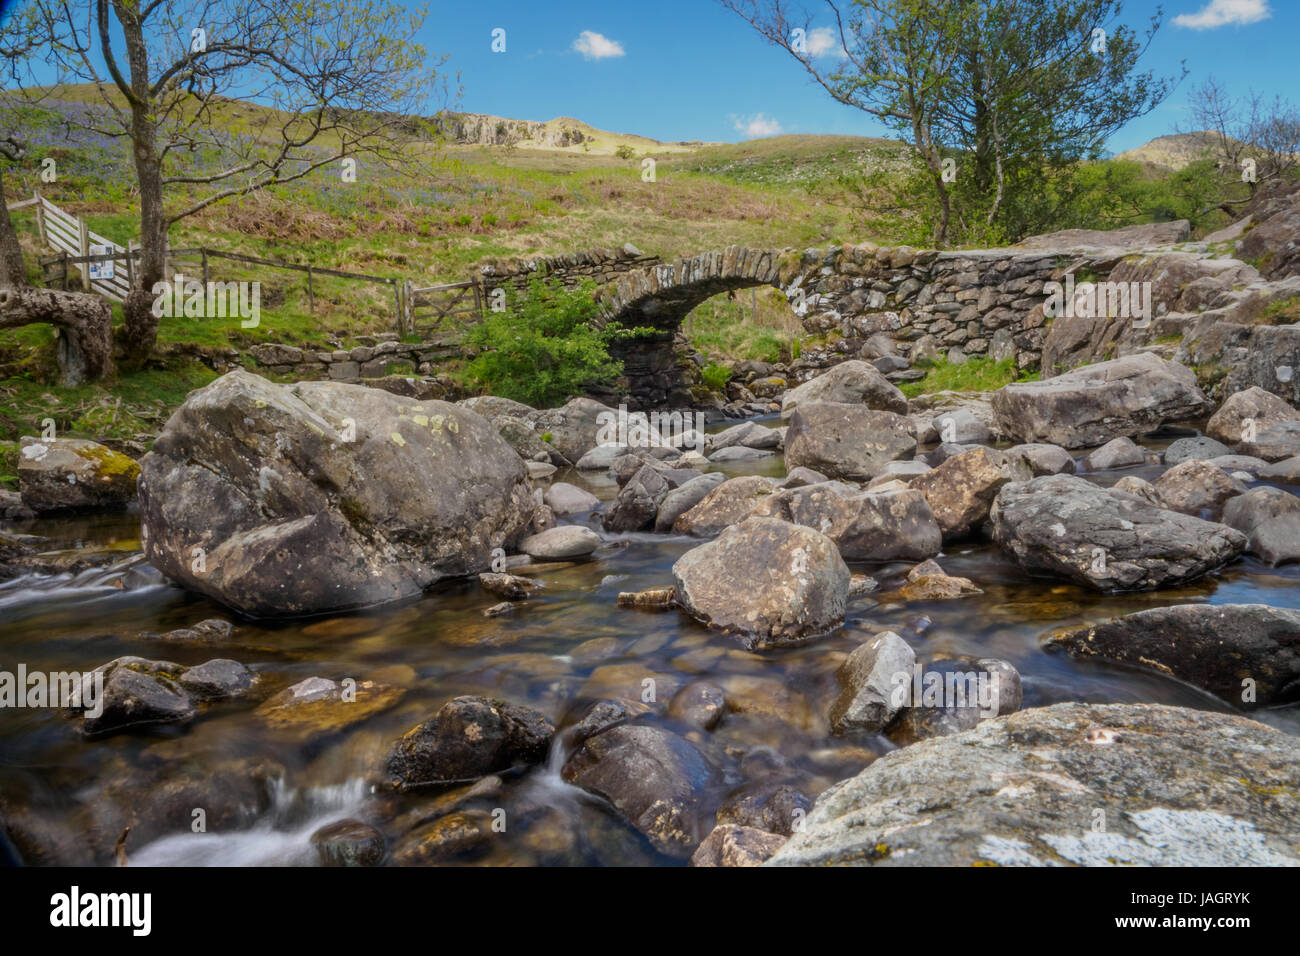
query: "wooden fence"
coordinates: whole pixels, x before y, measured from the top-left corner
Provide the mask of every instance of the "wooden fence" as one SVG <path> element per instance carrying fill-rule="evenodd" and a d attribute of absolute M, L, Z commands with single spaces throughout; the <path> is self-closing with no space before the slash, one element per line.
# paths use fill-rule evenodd
<path fill-rule="evenodd" d="M 34 206 L 41 242 L 57 251 L 40 259 L 46 286 L 67 289 L 76 287 L 101 294 L 115 302 L 123 302 L 133 283 L 135 269 L 142 252 L 131 242 L 124 248 L 90 230 L 84 220 L 65 211 L 36 192 L 31 199 L 8 205 L 10 211 Z M 407 280 L 269 259 L 201 247 L 168 250 L 168 273 L 187 272 L 208 285 L 212 260 L 222 260 L 254 266 L 287 270 L 305 274 L 310 312 L 315 312 L 315 277 L 328 277 L 390 286 L 399 331 L 408 331 L 415 311 L 408 303 L 407 295 L 412 283 Z"/>
<path fill-rule="evenodd" d="M 329 277 L 391 286 L 397 331 L 401 334 L 443 328 L 449 323 L 456 327 L 483 315 L 484 289 L 480 279 L 417 288 L 410 280 L 333 269 L 309 264 L 293 263 L 201 247 L 168 250 L 168 272 L 194 275 L 207 287 L 212 260 L 223 260 L 246 265 L 295 271 L 305 274 L 310 312 L 315 313 L 315 277 Z M 131 242 L 124 248 L 90 230 L 85 222 L 36 193 L 31 198 L 8 206 L 11 211 L 34 206 L 41 242 L 57 251 L 55 255 L 40 257 L 45 286 L 98 292 L 116 303 L 123 301 L 133 285 L 134 273 L 141 251 Z"/>

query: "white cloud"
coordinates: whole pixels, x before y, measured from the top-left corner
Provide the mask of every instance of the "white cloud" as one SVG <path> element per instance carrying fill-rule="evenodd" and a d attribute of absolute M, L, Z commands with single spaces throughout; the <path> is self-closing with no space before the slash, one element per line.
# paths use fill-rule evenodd
<path fill-rule="evenodd" d="M 806 39 L 806 50 L 808 55 L 813 58 L 821 57 L 829 53 L 841 53 L 839 40 L 834 31 L 828 27 L 817 27 L 808 32 Z"/>
<path fill-rule="evenodd" d="M 1272 12 L 1268 0 L 1209 0 L 1203 8 L 1195 13 L 1179 15 L 1172 20 L 1176 26 L 1199 30 L 1212 29 L 1231 24 L 1241 25 L 1258 22 L 1270 17 Z"/>
<path fill-rule="evenodd" d="M 597 32 L 589 30 L 584 30 L 573 43 L 573 50 L 582 54 L 584 58 L 596 60 L 624 56 L 625 51 L 621 43 L 610 39 Z"/>
<path fill-rule="evenodd" d="M 781 125 L 777 120 L 766 117 L 762 112 L 750 117 L 734 117 L 734 125 L 737 130 L 742 132 L 749 138 L 758 138 L 779 135 L 782 131 Z"/>

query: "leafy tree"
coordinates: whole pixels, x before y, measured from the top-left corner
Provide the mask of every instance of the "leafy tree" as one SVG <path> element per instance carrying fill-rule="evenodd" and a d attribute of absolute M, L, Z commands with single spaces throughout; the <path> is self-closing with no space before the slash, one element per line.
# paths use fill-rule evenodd
<path fill-rule="evenodd" d="M 558 281 L 534 275 L 523 292 L 506 287 L 504 311 L 487 313 L 481 322 L 470 329 L 465 338 L 466 345 L 483 351 L 465 367 L 465 378 L 495 394 L 538 407 L 553 407 L 593 386 L 609 384 L 623 373 L 623 363 L 611 356 L 609 349 L 614 342 L 645 333 L 644 329 L 629 330 L 613 322 L 605 323 L 593 295 L 596 285 L 590 281 L 569 289 Z"/>
<path fill-rule="evenodd" d="M 1161 24 L 1161 13 L 1154 15 L 1144 36 L 1116 22 L 1123 8 L 1119 0 L 823 0 L 835 49 L 812 49 L 806 41 L 815 29 L 808 13 L 797 19 L 783 0 L 720 0 L 774 44 L 790 52 L 831 96 L 874 117 L 912 144 L 935 211 L 932 241 L 942 246 L 956 233 L 1019 237 L 1037 217 L 1025 212 L 1049 204 L 1052 185 L 1041 174 L 1064 169 L 1082 158 L 1098 155 L 1106 137 L 1128 121 L 1151 110 L 1170 94 L 1174 82 L 1136 71 L 1137 63 Z M 1018 210 L 1010 208 L 1012 192 L 1021 194 Z"/>
<path fill-rule="evenodd" d="M 316 169 L 364 154 L 384 159 L 400 155 L 390 132 L 422 107 L 436 75 L 426 64 L 424 47 L 402 38 L 417 33 L 425 15 L 384 0 L 29 0 L 22 12 L 32 46 L 41 56 L 26 59 L 18 89 L 41 96 L 51 69 L 62 83 L 92 83 L 110 118 L 104 127 L 88 118 L 85 127 L 110 136 L 129 136 L 139 192 L 141 257 L 133 289 L 124 304 L 124 343 L 129 357 L 146 357 L 155 343 L 158 323 L 152 312 L 152 286 L 165 277 L 169 226 L 216 203 L 302 178 Z M 232 136 L 218 117 L 229 109 L 232 96 L 269 105 L 260 125 L 248 125 Z M 215 157 L 214 168 L 202 168 L 203 157 Z"/>

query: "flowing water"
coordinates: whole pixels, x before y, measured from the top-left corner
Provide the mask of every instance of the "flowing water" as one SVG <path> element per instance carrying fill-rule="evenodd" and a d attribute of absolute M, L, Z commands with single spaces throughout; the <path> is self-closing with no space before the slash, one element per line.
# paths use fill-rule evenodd
<path fill-rule="evenodd" d="M 63 848 L 60 859 L 107 863 L 126 824 L 135 825 L 126 846 L 130 865 L 296 865 L 316 862 L 309 836 L 321 825 L 349 817 L 373 822 L 392 841 L 445 811 L 456 792 L 395 795 L 382 785 L 383 757 L 395 739 L 458 694 L 483 694 L 531 705 L 564 729 L 600 698 L 619 698 L 646 720 L 667 723 L 666 704 L 678 686 L 702 678 L 725 688 L 730 710 L 712 735 L 682 729 L 723 768 L 723 791 L 778 777 L 796 779 L 809 796 L 860 770 L 895 745 L 879 734 L 831 735 L 825 716 L 839 689 L 834 672 L 852 649 L 878 630 L 894 629 L 912 644 L 922 661 L 952 654 L 1004 658 L 1021 671 L 1026 708 L 1065 701 L 1169 703 L 1227 712 L 1228 706 L 1203 692 L 1160 675 L 1070 659 L 1041 649 L 1042 637 L 1055 628 L 1176 603 L 1257 603 L 1300 608 L 1299 567 L 1270 569 L 1247 557 L 1182 589 L 1104 596 L 1059 581 L 1028 579 L 993 546 L 978 540 L 953 547 L 938 558 L 948 573 L 974 579 L 984 593 L 956 601 L 901 605 L 877 603 L 872 594 L 853 600 L 842 628 L 806 646 L 754 654 L 677 613 L 616 609 L 616 593 L 670 584 L 670 567 L 697 539 L 647 534 L 611 535 L 590 561 L 555 566 L 537 575 L 548 587 L 509 616 L 486 619 L 481 611 L 499 601 L 472 582 L 444 582 L 414 602 L 357 613 L 289 622 L 243 621 L 213 602 L 165 583 L 138 555 L 139 523 L 131 513 L 106 517 L 45 520 L 7 529 L 41 534 L 68 548 L 99 547 L 122 552 L 114 565 L 78 575 L 24 578 L 0 586 L 0 670 L 88 670 L 124 654 L 194 665 L 215 657 L 237 659 L 259 674 L 249 697 L 213 705 L 184 727 L 144 729 L 89 741 L 78 735 L 76 722 L 53 709 L 0 709 L 0 812 L 45 845 Z M 680 864 L 657 853 L 602 800 L 566 784 L 558 773 L 571 748 L 562 729 L 545 764 L 504 776 L 502 786 L 476 804 L 505 823 L 472 859 L 486 864 Z M 254 711 L 258 703 L 282 688 L 311 676 L 376 681 L 402 690 L 396 703 L 338 730 L 305 736 L 271 728 Z M 237 624 L 233 637 L 216 644 L 161 642 L 149 636 L 210 618 L 223 617 Z M 555 475 L 610 500 L 618 489 L 611 479 L 570 472 Z M 911 565 L 852 564 L 889 590 Z M 1251 714 L 1290 733 L 1300 733 L 1300 710 L 1289 708 Z M 724 470 L 731 474 L 783 474 L 780 458 Z M 1158 467 L 1093 476 L 1106 484 L 1127 473 L 1153 477 Z"/>

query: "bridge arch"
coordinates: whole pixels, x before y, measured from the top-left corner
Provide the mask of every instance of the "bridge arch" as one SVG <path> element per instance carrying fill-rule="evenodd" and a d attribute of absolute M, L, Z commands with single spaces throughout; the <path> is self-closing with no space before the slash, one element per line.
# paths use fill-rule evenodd
<path fill-rule="evenodd" d="M 691 311 L 715 295 L 761 285 L 770 285 L 782 290 L 792 302 L 799 297 L 785 287 L 792 281 L 800 263 L 798 255 L 791 250 L 754 249 L 740 246 L 730 246 L 723 250 L 705 252 L 673 262 L 646 266 L 624 273 L 599 292 L 598 300 L 606 317 L 628 327 L 650 327 L 666 334 L 672 334 Z"/>

